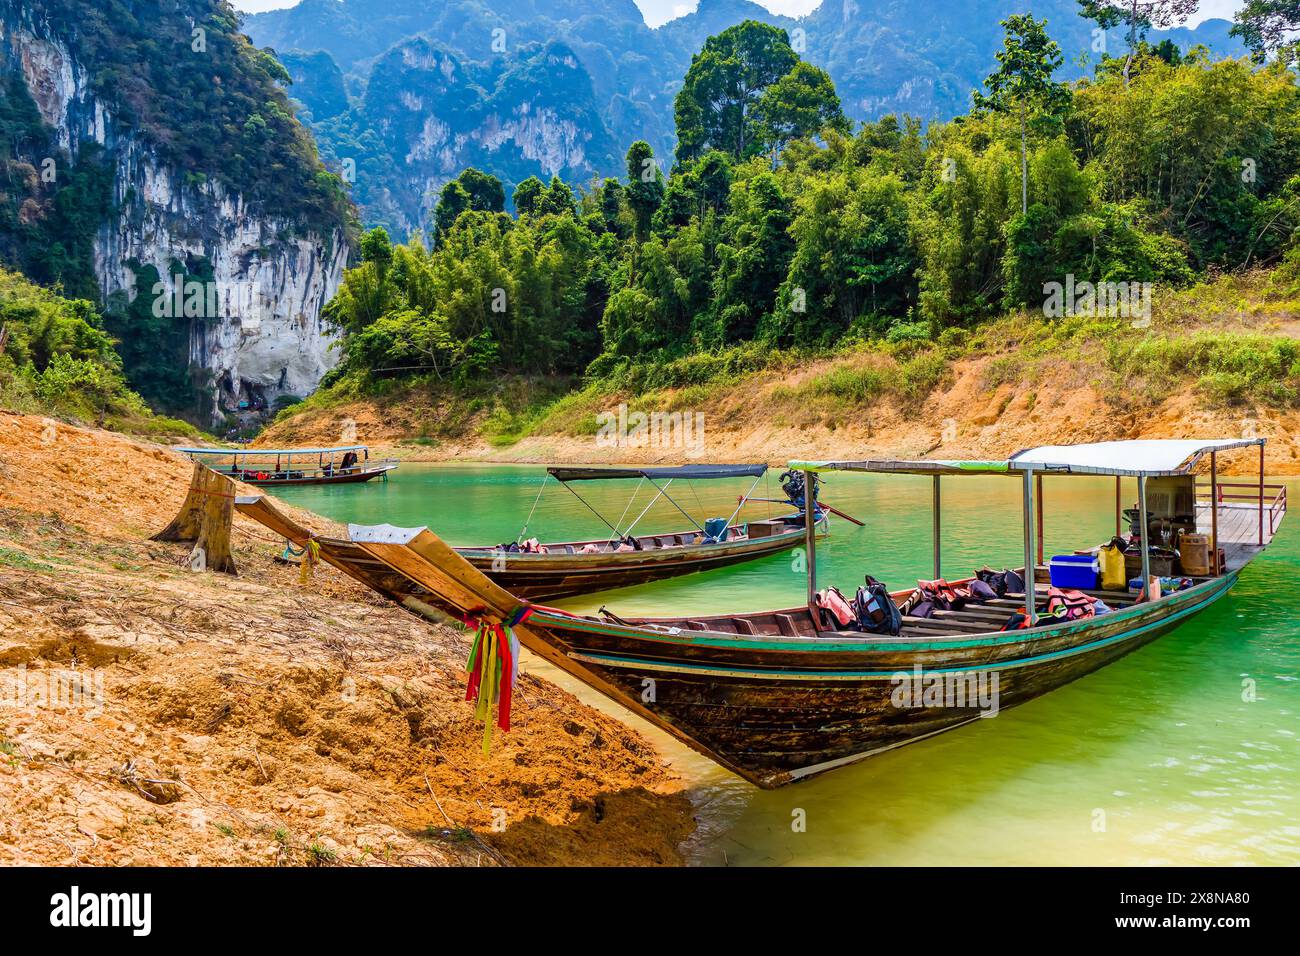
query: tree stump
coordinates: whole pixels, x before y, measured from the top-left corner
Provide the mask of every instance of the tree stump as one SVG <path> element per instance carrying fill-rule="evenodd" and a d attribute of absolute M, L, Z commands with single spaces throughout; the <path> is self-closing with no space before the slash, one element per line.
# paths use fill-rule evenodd
<path fill-rule="evenodd" d="M 233 482 L 199 462 L 195 462 L 191 485 L 180 511 L 167 527 L 151 538 L 158 541 L 195 542 L 188 563 L 196 570 L 209 570 L 232 574 L 237 573 L 230 546 L 233 522 L 235 487 Z"/>

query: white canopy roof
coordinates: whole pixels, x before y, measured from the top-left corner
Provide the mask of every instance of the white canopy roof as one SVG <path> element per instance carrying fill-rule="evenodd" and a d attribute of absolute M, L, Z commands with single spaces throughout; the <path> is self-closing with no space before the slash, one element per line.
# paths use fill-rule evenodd
<path fill-rule="evenodd" d="M 264 456 L 286 456 L 317 455 L 351 451 L 367 451 L 369 446 L 361 445 L 349 445 L 345 446 L 323 447 L 318 448 L 312 447 L 281 449 L 240 446 L 235 448 L 181 447 L 173 449 L 181 454 L 192 455 L 235 456 L 241 457 Z"/>
<path fill-rule="evenodd" d="M 1212 451 L 1264 445 L 1265 438 L 1250 439 L 1128 440 L 1069 445 L 1043 446 L 1022 451 L 1006 460 L 971 461 L 967 460 L 923 460 L 791 461 L 789 468 L 822 472 L 837 470 L 911 474 L 1016 474 L 1028 472 L 1130 476 L 1163 476 L 1189 474 L 1202 456 Z"/>
<path fill-rule="evenodd" d="M 1203 454 L 1215 451 L 1263 444 L 1264 439 L 1205 439 L 1163 440 L 1141 439 L 1091 443 L 1075 445 L 1050 445 L 1026 450 L 1013 455 L 1009 463 L 1014 470 L 1054 471 L 1114 475 L 1172 475 L 1189 473 Z"/>

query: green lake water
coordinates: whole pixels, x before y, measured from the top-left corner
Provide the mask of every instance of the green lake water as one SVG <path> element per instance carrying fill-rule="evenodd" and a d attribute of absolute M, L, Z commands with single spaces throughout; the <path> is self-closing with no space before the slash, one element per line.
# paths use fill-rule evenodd
<path fill-rule="evenodd" d="M 1160 640 L 1081 680 L 998 716 L 778 791 L 758 791 L 535 657 L 525 665 L 647 733 L 690 786 L 700 827 L 684 849 L 692 863 L 746 865 L 870 864 L 1300 864 L 1300 518 L 1293 518 L 1227 597 Z M 544 540 L 598 537 L 609 532 L 581 502 L 552 480 L 537 498 L 544 470 L 537 466 L 407 465 L 385 483 L 275 489 L 285 499 L 340 521 L 430 527 L 455 546 L 513 541 L 535 506 L 527 532 Z M 832 518 L 831 535 L 818 544 L 819 578 L 850 593 L 869 572 L 897 589 L 931 573 L 930 480 L 908 476 L 833 475 L 822 499 L 868 522 L 863 529 Z M 606 605 L 617 613 L 709 613 L 795 606 L 804 600 L 805 581 L 794 554 L 783 554 L 740 566 L 559 603 L 576 611 Z M 1021 548 L 1019 482 L 997 477 L 962 477 L 944 480 L 943 573 L 963 577 L 982 564 L 1016 564 Z M 1047 554 L 1067 552 L 1105 540 L 1114 532 L 1114 482 L 1108 479 L 1047 479 L 1045 495 Z M 655 489 L 625 480 L 574 486 L 620 529 L 650 501 Z M 693 516 L 728 516 L 751 479 L 674 484 L 668 491 Z M 683 530 L 687 519 L 661 499 L 636 527 L 645 532 Z M 782 513 L 781 505 L 749 504 L 741 517 Z M 753 492 L 779 497 L 776 472 Z M 1126 483 L 1125 507 L 1136 491 Z"/>

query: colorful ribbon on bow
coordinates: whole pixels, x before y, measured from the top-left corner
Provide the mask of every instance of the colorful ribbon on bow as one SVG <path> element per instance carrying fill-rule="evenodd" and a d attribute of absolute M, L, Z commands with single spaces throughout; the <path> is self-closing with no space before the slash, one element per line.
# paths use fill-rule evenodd
<path fill-rule="evenodd" d="M 316 566 L 320 560 L 320 545 L 314 537 L 308 539 L 303 548 L 299 577 L 300 583 L 305 585 L 311 577 Z"/>
<path fill-rule="evenodd" d="M 491 708 L 496 707 L 496 725 L 509 732 L 513 692 L 518 676 L 520 645 L 513 628 L 527 619 L 532 609 L 522 606 L 514 610 L 505 621 L 490 621 L 482 613 L 471 613 L 461 618 L 466 627 L 476 629 L 467 665 L 468 681 L 466 700 L 476 702 L 475 717 L 484 723 L 483 750 L 485 755 L 489 753 L 492 731 Z"/>

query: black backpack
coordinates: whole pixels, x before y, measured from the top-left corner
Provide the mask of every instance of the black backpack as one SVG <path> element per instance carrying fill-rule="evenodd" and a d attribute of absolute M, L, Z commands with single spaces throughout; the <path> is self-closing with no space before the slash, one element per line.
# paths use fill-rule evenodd
<path fill-rule="evenodd" d="M 901 629 L 901 613 L 884 584 L 868 574 L 865 585 L 859 588 L 852 604 L 860 628 L 863 632 L 897 636 Z"/>
<path fill-rule="evenodd" d="M 1007 593 L 1024 593 L 1024 581 L 1020 574 L 1009 569 L 996 572 L 987 567 L 976 572 L 977 579 L 988 585 L 999 598 L 1005 597 Z"/>

